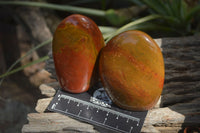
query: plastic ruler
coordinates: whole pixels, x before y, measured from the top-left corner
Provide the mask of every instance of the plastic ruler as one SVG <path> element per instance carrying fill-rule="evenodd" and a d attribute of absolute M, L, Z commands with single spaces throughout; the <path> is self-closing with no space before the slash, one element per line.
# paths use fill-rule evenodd
<path fill-rule="evenodd" d="M 87 92 L 79 94 L 73 94 L 58 90 L 56 94 L 51 102 L 48 107 L 48 110 L 64 114 L 73 118 L 95 125 L 99 127 L 106 128 L 113 131 L 123 133 L 136 133 L 140 132 L 146 116 L 147 112 L 148 111 L 140 112 L 135 112 L 121 109 L 113 104 L 106 94 L 103 88 L 99 88 L 91 93 Z"/>

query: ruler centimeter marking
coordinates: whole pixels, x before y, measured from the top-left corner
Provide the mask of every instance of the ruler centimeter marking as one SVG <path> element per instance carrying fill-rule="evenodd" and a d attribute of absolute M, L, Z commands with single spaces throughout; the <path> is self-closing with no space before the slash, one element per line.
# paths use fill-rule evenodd
<path fill-rule="evenodd" d="M 79 118 L 89 121 L 91 121 L 97 125 L 102 124 L 108 128 L 113 130 L 117 130 L 116 129 L 121 132 L 123 133 L 127 133 L 126 131 L 121 130 L 117 128 L 111 127 L 113 126 L 105 125 L 105 123 L 97 122 L 92 120 L 93 117 L 92 117 L 89 119 L 86 118 L 81 116 L 78 116 L 79 117 Z M 55 108 L 53 109 L 59 112 L 60 112 L 71 115 L 71 116 L 78 117 L 76 116 L 78 115 L 72 114 L 74 113 L 66 112 Z M 133 128 L 131 126 L 131 128 L 129 133 L 131 133 L 131 132 Z M 106 117 L 106 119 L 107 119 L 107 118 Z"/>
<path fill-rule="evenodd" d="M 106 107 L 100 104 L 93 103 L 90 98 L 94 98 L 89 94 L 89 96 L 87 93 L 79 95 L 74 95 L 66 93 L 58 90 L 54 98 L 50 104 L 48 108 L 50 111 L 54 111 L 60 113 L 70 116 L 73 118 L 76 118 L 83 121 L 99 126 L 103 128 L 106 128 L 110 130 L 117 131 L 123 133 L 136 133 L 140 131 L 145 117 L 147 112 L 132 112 L 120 109 L 116 107 L 110 106 L 112 105 L 106 106 Z"/>
<path fill-rule="evenodd" d="M 96 108 L 97 108 L 97 112 L 98 112 L 100 107 L 101 109 L 101 110 L 114 114 L 118 115 L 117 116 L 116 120 L 117 118 L 118 120 L 118 116 L 119 116 L 127 118 L 128 121 L 129 119 L 135 121 L 137 121 L 138 124 L 136 125 L 139 126 L 140 119 L 135 117 L 133 117 L 129 115 L 124 114 L 114 110 L 108 109 L 110 108 L 101 107 L 92 103 L 81 100 L 73 97 L 62 94 L 59 94 L 58 97 L 58 102 L 60 98 L 68 99 L 69 101 L 71 100 L 79 103 L 77 105 L 78 107 L 81 102 L 84 106 L 85 105 L 90 106 Z M 53 103 L 52 107 L 55 109 L 55 105 Z"/>

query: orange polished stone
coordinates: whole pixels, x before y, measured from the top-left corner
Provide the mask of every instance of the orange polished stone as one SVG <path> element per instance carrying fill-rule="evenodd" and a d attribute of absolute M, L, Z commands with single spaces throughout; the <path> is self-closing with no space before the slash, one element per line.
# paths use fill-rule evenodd
<path fill-rule="evenodd" d="M 147 110 L 151 108 L 155 105 L 159 98 L 161 94 L 163 88 L 164 80 L 164 63 L 163 56 L 160 49 L 154 40 L 150 36 L 143 32 L 134 30 L 130 30 L 122 33 L 116 36 L 108 42 L 108 44 L 102 50 L 100 56 L 99 67 L 101 79 L 106 90 L 111 99 L 114 103 L 122 108 L 130 110 L 138 111 L 142 111 Z"/>
<path fill-rule="evenodd" d="M 52 46 L 54 62 L 57 76 L 61 86 L 63 90 L 68 91 L 74 93 L 79 93 L 87 91 L 89 89 L 93 76 L 93 72 L 97 57 L 101 48 L 105 46 L 103 37 L 97 25 L 91 19 L 87 17 L 82 15 L 74 14 L 64 19 L 58 26 L 55 32 L 53 39 L 53 44 Z"/>

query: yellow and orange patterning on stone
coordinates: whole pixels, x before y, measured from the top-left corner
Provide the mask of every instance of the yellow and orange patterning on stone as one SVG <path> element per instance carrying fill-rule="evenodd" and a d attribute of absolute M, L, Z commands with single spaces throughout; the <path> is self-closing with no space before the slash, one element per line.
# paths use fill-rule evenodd
<path fill-rule="evenodd" d="M 125 109 L 132 110 L 147 110 L 151 108 L 155 105 L 159 98 L 161 94 L 164 82 L 164 63 L 163 56 L 160 49 L 154 40 L 149 36 L 145 33 L 140 31 L 133 30 L 131 31 L 127 31 L 120 34 L 116 36 L 111 40 L 108 43 L 102 50 L 100 56 L 99 67 L 101 78 L 106 90 L 114 103 L 121 107 Z"/>
<path fill-rule="evenodd" d="M 56 72 L 59 81 L 62 88 L 67 91 L 74 93 L 79 93 L 87 91 L 91 83 L 91 80 L 96 60 L 100 50 L 104 45 L 103 37 L 97 25 L 89 18 L 82 15 L 74 14 L 64 19 L 58 26 L 55 32 L 53 39 L 53 55 Z"/>

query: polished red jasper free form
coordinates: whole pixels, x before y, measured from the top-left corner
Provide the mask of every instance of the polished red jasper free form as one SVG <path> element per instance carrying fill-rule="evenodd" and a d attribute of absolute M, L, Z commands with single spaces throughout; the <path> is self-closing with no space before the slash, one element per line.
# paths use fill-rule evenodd
<path fill-rule="evenodd" d="M 96 60 L 100 50 L 104 45 L 103 37 L 97 25 L 89 18 L 85 16 L 77 14 L 69 16 L 62 21 L 58 26 L 55 32 L 53 39 L 53 43 L 52 48 L 55 67 L 57 76 L 61 86 L 63 90 L 68 91 L 74 93 L 79 93 L 87 91 L 90 85 Z"/>
<path fill-rule="evenodd" d="M 139 111 L 147 110 L 151 108 L 155 105 L 159 98 L 161 94 L 164 82 L 164 63 L 163 56 L 160 49 L 154 40 L 150 36 L 143 32 L 134 30 L 130 30 L 122 33 L 116 36 L 108 42 L 108 43 L 102 50 L 100 55 L 99 68 L 101 79 L 106 90 L 111 99 L 114 103 L 122 108 L 130 110 Z"/>

